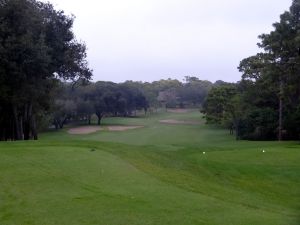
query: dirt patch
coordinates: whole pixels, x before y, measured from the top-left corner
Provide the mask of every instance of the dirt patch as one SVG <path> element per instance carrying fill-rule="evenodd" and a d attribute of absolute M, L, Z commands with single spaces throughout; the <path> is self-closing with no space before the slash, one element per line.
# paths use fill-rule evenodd
<path fill-rule="evenodd" d="M 101 130 L 105 130 L 101 127 L 93 126 L 81 126 L 83 127 L 78 127 L 69 129 L 68 132 L 70 134 L 87 134 L 94 133 Z"/>
<path fill-rule="evenodd" d="M 186 109 L 185 109 L 168 109 L 167 112 L 176 113 L 186 113 L 190 111 Z"/>
<path fill-rule="evenodd" d="M 107 126 L 107 129 L 110 131 L 125 131 L 135 129 L 141 128 L 144 126 Z"/>
<path fill-rule="evenodd" d="M 144 126 L 126 126 L 116 125 L 112 125 L 110 126 L 104 126 L 100 127 L 94 126 L 83 126 L 69 129 L 68 132 L 70 134 L 89 134 L 94 133 L 98 131 L 108 130 L 109 131 L 124 131 L 141 128 Z"/>
<path fill-rule="evenodd" d="M 195 121 L 183 120 L 179 120 L 169 119 L 167 120 L 160 120 L 160 123 L 167 124 L 183 125 L 199 125 L 202 123 L 200 122 Z"/>

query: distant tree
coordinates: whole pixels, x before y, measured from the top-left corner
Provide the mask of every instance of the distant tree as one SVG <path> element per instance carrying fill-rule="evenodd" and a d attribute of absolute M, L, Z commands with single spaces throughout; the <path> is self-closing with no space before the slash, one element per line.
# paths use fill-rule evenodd
<path fill-rule="evenodd" d="M 185 82 L 181 88 L 179 90 L 179 98 L 182 106 L 197 107 L 201 107 L 203 104 L 208 94 L 208 93 L 212 87 L 213 86 L 211 82 L 207 81 L 199 80 L 198 78 L 194 77 L 185 77 Z"/>
<path fill-rule="evenodd" d="M 91 124 L 91 120 L 92 116 L 95 112 L 94 110 L 92 98 L 93 98 L 93 91 L 94 91 L 92 83 L 80 82 L 76 84 L 80 85 L 72 89 L 72 99 L 74 99 L 76 106 L 76 119 L 82 120 L 86 120 L 89 125 Z"/>
<path fill-rule="evenodd" d="M 185 82 L 181 82 L 175 79 L 170 79 L 155 81 L 151 83 L 147 82 L 144 83 L 142 82 L 126 81 L 123 85 L 127 86 L 127 88 L 131 89 L 130 92 L 134 92 L 138 95 L 146 97 L 142 102 L 143 97 L 139 98 L 139 103 L 144 102 L 143 104 L 148 107 L 156 109 L 159 107 L 189 107 L 201 107 L 209 91 L 212 86 L 212 83 L 208 81 L 203 81 L 196 77 L 185 76 Z M 126 88 L 123 90 L 126 92 Z"/>
<path fill-rule="evenodd" d="M 94 109 L 94 111 L 98 119 L 97 124 L 100 125 L 101 123 L 102 118 L 107 114 L 113 113 L 116 107 L 116 97 L 115 99 L 116 91 L 116 84 L 115 84 L 111 82 L 97 82 L 94 84 L 92 84 L 92 94 L 91 101 L 93 105 Z"/>
<path fill-rule="evenodd" d="M 132 84 L 134 83 L 131 82 L 126 82 L 118 85 L 118 89 L 121 93 L 121 94 L 126 100 L 126 111 L 125 109 L 127 115 L 132 115 L 132 112 L 134 112 L 137 110 L 143 110 L 146 112 L 149 106 L 148 102 L 143 92 L 138 86 Z"/>
<path fill-rule="evenodd" d="M 71 118 L 75 117 L 77 108 L 75 100 L 72 89 L 72 85 L 69 83 L 63 82 L 59 82 L 59 83 L 53 90 L 53 96 L 50 109 L 49 112 L 52 123 L 55 127 L 57 129 L 62 129 L 64 126 Z"/>
<path fill-rule="evenodd" d="M 223 86 L 214 87 L 212 88 L 207 97 L 206 101 L 204 105 L 203 111 L 206 115 L 207 122 L 209 123 L 213 123 L 222 124 L 227 119 L 229 111 L 230 113 L 231 112 L 233 99 L 236 95 L 237 93 L 237 89 L 236 85 L 232 84 L 221 85 Z"/>
<path fill-rule="evenodd" d="M 53 116 L 53 124 L 54 124 L 56 129 L 62 129 L 68 120 L 69 120 L 76 115 L 76 105 L 74 101 L 70 100 L 57 100 L 55 103 L 56 110 Z"/>
<path fill-rule="evenodd" d="M 179 106 L 179 98 L 175 89 L 167 89 L 169 90 L 160 91 L 158 96 L 157 99 L 160 103 L 160 104 L 165 106 L 167 108 L 175 108 L 178 104 Z"/>

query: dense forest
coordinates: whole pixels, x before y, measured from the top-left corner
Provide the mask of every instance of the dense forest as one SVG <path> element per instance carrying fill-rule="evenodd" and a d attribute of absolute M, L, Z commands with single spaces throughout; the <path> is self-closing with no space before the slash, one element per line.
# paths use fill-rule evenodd
<path fill-rule="evenodd" d="M 204 111 L 208 122 L 222 124 L 235 131 L 237 139 L 264 140 L 281 139 L 299 139 L 300 135 L 300 47 L 300 0 L 294 0 L 289 11 L 284 12 L 280 17 L 280 21 L 273 24 L 274 30 L 267 34 L 259 35 L 260 41 L 257 45 L 263 50 L 255 55 L 242 60 L 238 68 L 242 74 L 242 80 L 236 84 L 228 84 L 213 88 L 210 93 L 205 104 Z"/>

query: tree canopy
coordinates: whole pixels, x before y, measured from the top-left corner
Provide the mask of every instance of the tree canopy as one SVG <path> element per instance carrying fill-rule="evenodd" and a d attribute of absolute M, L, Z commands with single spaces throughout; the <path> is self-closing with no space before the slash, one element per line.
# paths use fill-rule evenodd
<path fill-rule="evenodd" d="M 206 115 L 208 120 L 217 116 L 217 123 L 224 122 L 224 115 L 226 111 L 226 107 L 219 109 L 219 104 L 213 105 L 212 99 L 225 98 L 227 103 L 235 99 L 239 99 L 230 109 L 234 109 L 235 115 L 239 115 L 238 119 L 239 123 L 235 125 L 239 138 L 254 139 L 298 139 L 300 134 L 300 110 L 300 75 L 299 77 L 300 68 L 300 0 L 294 0 L 289 11 L 284 12 L 280 17 L 280 21 L 273 24 L 274 30 L 267 34 L 263 34 L 259 36 L 261 41 L 258 45 L 263 51 L 255 55 L 242 60 L 238 68 L 242 75 L 242 80 L 236 86 L 237 92 L 233 96 L 229 97 L 221 93 L 224 89 L 222 86 L 217 89 L 210 92 L 206 104 Z M 225 118 L 233 123 L 235 119 L 232 112 L 232 116 Z"/>
<path fill-rule="evenodd" d="M 1 93 L 0 98 L 0 112 L 1 116 L 0 125 L 0 139 L 7 140 L 37 139 L 37 122 L 42 111 L 47 110 L 50 102 L 49 96 L 59 79 L 75 81 L 80 78 L 85 79 L 90 79 L 91 73 L 88 67 L 86 59 L 86 48 L 84 44 L 77 42 L 73 33 L 72 28 L 74 17 L 66 16 L 63 11 L 56 11 L 50 3 L 44 3 L 34 0 L 6 0 L 1 1 L 0 14 L 0 86 Z"/>

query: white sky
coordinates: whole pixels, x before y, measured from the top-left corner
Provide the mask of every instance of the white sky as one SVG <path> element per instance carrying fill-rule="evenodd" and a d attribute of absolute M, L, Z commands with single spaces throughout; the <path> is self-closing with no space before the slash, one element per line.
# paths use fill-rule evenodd
<path fill-rule="evenodd" d="M 150 81 L 169 78 L 175 78 L 181 80 L 187 75 L 199 77 L 200 79 L 213 81 L 217 80 L 236 81 L 240 79 L 241 75 L 236 68 L 242 59 L 258 52 L 256 44 L 258 40 L 257 35 L 271 31 L 273 23 L 279 20 L 279 15 L 290 7 L 292 0 L 97 0 L 86 0 L 82 1 L 66 0 L 49 0 L 58 9 L 62 9 L 68 14 L 76 15 L 74 30 L 77 39 L 85 42 L 88 48 L 88 59 L 90 67 L 94 70 L 94 81 L 101 80 L 120 82 L 127 80 L 144 81 Z"/>

